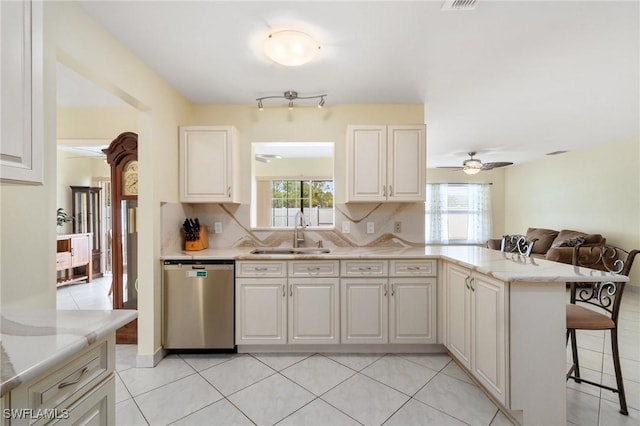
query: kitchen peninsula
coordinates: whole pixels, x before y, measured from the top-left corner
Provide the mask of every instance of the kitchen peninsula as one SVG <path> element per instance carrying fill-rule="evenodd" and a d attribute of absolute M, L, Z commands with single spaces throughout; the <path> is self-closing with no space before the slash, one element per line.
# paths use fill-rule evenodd
<path fill-rule="evenodd" d="M 129 310 L 77 310 L 67 311 L 48 309 L 37 310 L 11 309 L 2 310 L 0 341 L 1 369 L 0 396 L 2 419 L 1 424 L 5 424 L 10 419 L 10 425 L 31 424 L 40 418 L 40 423 L 55 419 L 74 424 L 96 421 L 100 424 L 115 424 L 115 330 L 136 318 L 138 312 Z"/>
<path fill-rule="evenodd" d="M 327 276 L 323 283 L 338 282 L 341 311 L 336 320 L 343 323 L 332 350 L 326 346 L 312 349 L 301 344 L 291 345 L 292 328 L 288 328 L 289 339 L 280 339 L 265 347 L 272 351 L 339 350 L 345 347 L 345 321 L 349 320 L 349 309 L 358 303 L 349 299 L 345 289 L 360 280 L 370 288 L 379 282 L 378 297 L 369 292 L 366 300 L 378 302 L 381 309 L 369 309 L 388 316 L 388 338 L 383 343 L 395 343 L 391 337 L 398 334 L 398 324 L 426 315 L 393 314 L 391 305 L 402 306 L 392 298 L 398 298 L 402 282 L 425 285 L 436 283 L 432 292 L 426 290 L 412 294 L 436 298 L 434 318 L 437 330 L 435 344 L 421 345 L 425 351 L 447 351 L 519 424 L 566 424 L 566 370 L 565 325 L 566 282 L 628 281 L 627 277 L 579 267 L 471 246 L 433 246 L 429 247 L 336 247 L 323 254 L 251 254 L 251 248 L 218 249 L 175 253 L 176 257 L 199 259 L 234 258 L 236 262 L 236 300 L 242 301 L 242 290 L 238 286 L 246 282 L 254 287 L 260 285 L 260 279 L 273 288 L 273 301 L 282 296 L 278 305 L 286 313 L 273 315 L 274 322 L 280 318 L 286 319 L 287 298 L 295 299 L 295 286 L 302 282 L 300 276 L 307 272 L 306 280 Z M 242 312 L 243 305 L 236 303 L 236 331 L 242 333 L 244 325 L 238 321 L 251 316 Z M 243 346 L 245 342 L 236 334 L 239 351 L 258 350 L 259 345 Z M 358 344 L 348 345 L 348 351 L 358 351 Z M 388 344 L 384 350 L 394 351 L 392 344 Z M 432 305 L 420 302 L 421 309 Z M 293 307 L 287 319 L 292 322 Z M 360 345 L 363 351 L 367 351 L 366 345 Z M 165 254 L 164 258 L 175 258 Z"/>

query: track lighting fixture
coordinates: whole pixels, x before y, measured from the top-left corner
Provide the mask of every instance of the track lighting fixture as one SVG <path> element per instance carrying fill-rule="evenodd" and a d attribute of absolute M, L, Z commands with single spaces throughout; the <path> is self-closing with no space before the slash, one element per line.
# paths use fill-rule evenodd
<path fill-rule="evenodd" d="M 297 91 L 290 90 L 281 95 L 268 96 L 256 98 L 258 108 L 261 112 L 264 109 L 263 100 L 268 99 L 284 99 L 288 100 L 288 107 L 291 111 L 293 109 L 294 105 L 293 101 L 297 99 L 320 99 L 318 105 L 317 103 L 318 108 L 323 108 L 327 94 L 324 94 L 312 96 L 299 96 Z"/>

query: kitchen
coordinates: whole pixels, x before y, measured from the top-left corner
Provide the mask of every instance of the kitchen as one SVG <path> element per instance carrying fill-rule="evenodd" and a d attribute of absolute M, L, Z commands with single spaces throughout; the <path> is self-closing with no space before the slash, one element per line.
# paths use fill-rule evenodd
<path fill-rule="evenodd" d="M 55 58 L 100 81 L 99 76 L 106 76 L 109 87 L 136 108 L 141 158 L 145 159 L 140 168 L 140 192 L 148 194 L 140 200 L 140 212 L 147 220 L 140 224 L 140 291 L 139 322 L 141 329 L 138 353 L 139 365 L 151 366 L 157 361 L 161 324 L 160 313 L 162 229 L 161 202 L 178 203 L 178 126 L 187 124 L 208 125 L 236 125 L 246 140 L 302 139 L 317 140 L 320 134 L 336 144 L 335 179 L 344 181 L 344 131 L 347 124 L 412 124 L 429 122 L 429 108 L 422 105 L 387 106 L 367 105 L 352 108 L 335 104 L 319 113 L 331 112 L 328 131 L 318 127 L 318 109 L 295 109 L 295 120 L 291 123 L 286 108 L 266 109 L 261 119 L 256 107 L 194 106 L 137 60 L 130 57 L 131 53 L 95 22 L 76 4 L 48 4 L 45 8 L 46 28 L 45 81 L 54 81 Z M 48 243 L 36 243 L 48 235 L 53 242 L 55 230 L 43 217 L 43 212 L 55 210 L 55 165 L 53 161 L 56 140 L 54 85 L 45 85 L 44 156 L 44 186 L 23 186 L 3 184 L 3 217 L 2 242 L 3 270 L 2 305 L 21 304 L 39 307 L 53 307 L 55 303 L 55 287 L 50 285 L 50 271 L 55 253 Z M 568 157 L 542 160 L 537 164 L 523 164 L 512 170 L 495 171 L 493 175 L 478 175 L 475 179 L 492 181 L 499 198 L 493 202 L 499 205 L 494 220 L 494 235 L 525 229 L 531 221 L 548 222 L 556 209 L 543 209 L 539 199 L 560 203 L 558 210 L 571 210 L 576 205 L 587 208 L 587 202 L 566 192 L 577 193 L 581 183 L 573 181 L 558 198 L 553 196 L 554 181 L 541 176 L 540 170 L 571 170 L 578 180 L 589 180 L 592 172 L 576 165 L 597 162 L 602 175 L 614 181 L 625 181 L 637 186 L 638 161 L 636 140 L 617 136 L 607 146 L 584 153 L 570 153 Z M 638 231 L 628 232 L 637 215 L 637 194 L 622 211 L 613 212 L 619 220 L 611 221 L 606 210 L 599 211 L 595 218 L 571 217 L 554 219 L 560 221 L 584 221 L 585 227 L 609 229 L 608 234 L 616 235 L 621 245 L 633 247 L 638 245 Z M 617 193 L 598 194 L 602 206 L 620 204 L 612 200 L 627 199 L 640 191 L 619 188 Z M 232 208 L 248 219 L 249 178 L 242 181 L 243 203 Z M 413 231 L 409 221 L 403 220 L 404 232 L 418 239 L 423 235 L 424 223 L 419 219 Z M 243 145 L 241 155 L 245 162 L 241 170 L 250 170 L 250 147 Z M 109 58 L 98 49 L 91 49 L 81 40 L 93 40 L 96 45 L 108 47 Z M 18 235 L 18 220 L 28 221 L 32 226 Z M 438 170 L 427 172 L 427 179 L 437 180 Z M 30 262 L 33 258 L 49 260 L 42 264 Z M 336 187 L 338 203 L 341 198 L 342 187 Z M 525 198 L 521 193 L 533 194 L 537 197 Z M 20 286 L 8 284 L 14 282 L 29 282 Z M 439 179 L 457 179 L 447 174 Z M 628 110 L 633 112 L 635 103 L 630 103 Z M 128 75 L 122 75 L 123 63 Z M 223 225 L 223 237 L 229 227 Z"/>

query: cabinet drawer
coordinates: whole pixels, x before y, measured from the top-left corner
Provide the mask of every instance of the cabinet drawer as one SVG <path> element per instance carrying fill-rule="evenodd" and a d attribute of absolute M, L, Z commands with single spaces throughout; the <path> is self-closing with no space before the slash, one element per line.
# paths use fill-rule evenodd
<path fill-rule="evenodd" d="M 330 277 L 337 277 L 339 274 L 339 261 L 291 261 L 289 264 L 289 277 L 296 277 L 319 276 Z"/>
<path fill-rule="evenodd" d="M 341 276 L 372 276 L 379 277 L 388 275 L 388 261 L 359 261 L 345 260 L 341 262 Z"/>
<path fill-rule="evenodd" d="M 236 277 L 286 277 L 287 275 L 286 262 L 272 261 L 240 261 L 236 263 Z"/>
<path fill-rule="evenodd" d="M 392 260 L 390 263 L 390 276 L 435 276 L 437 271 L 435 260 Z"/>
<path fill-rule="evenodd" d="M 113 370 L 114 361 L 109 362 L 108 340 L 104 340 L 96 346 L 57 369 L 42 379 L 29 386 L 28 391 L 29 408 L 34 410 L 57 409 L 67 408 L 77 400 L 80 396 L 110 375 Z"/>
<path fill-rule="evenodd" d="M 67 269 L 71 267 L 71 253 L 69 252 L 58 252 L 56 255 L 56 270 L 58 270 Z"/>

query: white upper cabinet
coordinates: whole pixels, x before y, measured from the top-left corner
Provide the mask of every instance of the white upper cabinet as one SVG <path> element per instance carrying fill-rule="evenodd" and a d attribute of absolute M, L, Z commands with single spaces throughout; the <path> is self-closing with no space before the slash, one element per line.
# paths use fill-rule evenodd
<path fill-rule="evenodd" d="M 180 131 L 180 202 L 240 203 L 239 184 L 239 147 L 237 130 L 231 126 L 181 126 Z"/>
<path fill-rule="evenodd" d="M 33 2 L 29 1 L 11 2 L 0 1 L 0 39 L 2 43 L 0 54 L 0 175 L 2 180 L 32 183 L 43 183 L 43 158 L 44 154 L 43 115 L 43 95 L 42 2 Z"/>
<path fill-rule="evenodd" d="M 388 126 L 370 125 L 348 126 L 347 137 L 347 202 L 380 202 L 385 201 L 404 202 L 425 201 L 426 167 L 426 142 L 424 125 L 392 125 Z"/>

